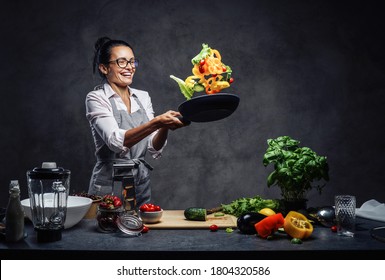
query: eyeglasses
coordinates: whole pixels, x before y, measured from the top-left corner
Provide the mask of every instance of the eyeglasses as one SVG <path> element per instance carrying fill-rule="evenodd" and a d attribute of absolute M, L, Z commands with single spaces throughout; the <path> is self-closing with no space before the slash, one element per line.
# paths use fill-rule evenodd
<path fill-rule="evenodd" d="M 139 60 L 135 58 L 128 60 L 125 58 L 118 58 L 118 59 L 110 61 L 108 62 L 111 63 L 115 63 L 121 68 L 126 68 L 130 63 L 131 68 L 137 68 L 139 64 Z"/>

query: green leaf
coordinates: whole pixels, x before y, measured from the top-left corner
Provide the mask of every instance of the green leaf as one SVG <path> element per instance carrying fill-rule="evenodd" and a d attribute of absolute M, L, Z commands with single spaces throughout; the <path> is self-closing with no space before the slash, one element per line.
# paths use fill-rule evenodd
<path fill-rule="evenodd" d="M 277 171 L 275 170 L 271 173 L 270 174 L 267 179 L 267 183 L 268 187 L 272 186 L 275 182 L 277 179 Z"/>
<path fill-rule="evenodd" d="M 191 61 L 193 65 L 198 64 L 201 60 L 206 58 L 206 57 L 210 55 L 211 51 L 211 49 L 208 45 L 203 43 L 202 45 L 202 49 L 199 54 L 194 57 Z"/>
<path fill-rule="evenodd" d="M 177 82 L 179 86 L 181 93 L 185 96 L 187 100 L 191 99 L 192 95 L 193 97 L 194 90 L 192 88 L 188 87 L 186 83 L 181 79 L 177 77 L 173 76 L 175 75 L 170 75 L 170 78 Z"/>
<path fill-rule="evenodd" d="M 275 162 L 276 161 L 280 158 L 281 153 L 278 151 L 273 151 L 265 153 L 263 161 L 263 164 L 266 166 L 271 163 Z"/>

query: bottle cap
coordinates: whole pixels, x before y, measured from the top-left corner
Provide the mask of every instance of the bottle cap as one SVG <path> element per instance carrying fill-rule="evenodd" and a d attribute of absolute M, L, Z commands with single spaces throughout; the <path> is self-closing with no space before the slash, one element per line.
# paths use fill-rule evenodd
<path fill-rule="evenodd" d="M 53 169 L 57 168 L 57 166 L 56 162 L 43 162 L 42 164 L 42 168 L 49 169 Z"/>
<path fill-rule="evenodd" d="M 18 180 L 11 180 L 9 188 L 10 190 L 14 188 L 20 189 L 19 183 Z"/>

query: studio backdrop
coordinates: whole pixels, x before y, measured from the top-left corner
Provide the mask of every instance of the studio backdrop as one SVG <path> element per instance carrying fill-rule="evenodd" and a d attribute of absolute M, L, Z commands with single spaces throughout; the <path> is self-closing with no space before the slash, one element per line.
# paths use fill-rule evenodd
<path fill-rule="evenodd" d="M 86 191 L 95 161 L 93 138 L 85 112 L 85 96 L 102 81 L 92 70 L 94 43 L 101 36 L 125 40 L 131 44 L 140 62 L 132 87 L 149 92 L 156 115 L 178 108 L 185 99 L 170 75 L 185 78 L 191 74 L 191 59 L 201 50 L 202 42 L 221 52 L 223 62 L 232 68 L 234 81 L 225 92 L 238 95 L 241 99 L 237 109 L 229 118 L 209 123 L 193 123 L 189 126 L 169 133 L 168 143 L 160 159 L 146 158 L 154 168 L 151 175 L 153 201 L 166 209 L 183 209 L 191 206 L 212 207 L 243 197 L 280 198 L 280 189 L 276 187 L 267 188 L 267 177 L 273 166 L 265 167 L 262 162 L 268 140 L 286 134 L 328 159 L 330 179 L 320 196 L 315 190 L 308 194 L 309 206 L 332 205 L 335 194 L 356 194 L 358 206 L 372 198 L 385 203 L 385 154 L 383 132 L 385 125 L 383 109 L 385 98 L 385 67 L 383 35 L 384 23 L 382 19 L 383 7 L 376 2 L 367 1 L 357 4 L 353 1 L 255 1 L 205 0 L 183 1 L 174 0 L 34 1 L 13 0 L 1 3 L 1 85 L 0 196 L 2 208 L 7 205 L 9 180 L 20 180 L 22 198 L 28 197 L 26 172 L 46 161 L 55 161 L 58 165 L 71 171 L 71 193 Z"/>

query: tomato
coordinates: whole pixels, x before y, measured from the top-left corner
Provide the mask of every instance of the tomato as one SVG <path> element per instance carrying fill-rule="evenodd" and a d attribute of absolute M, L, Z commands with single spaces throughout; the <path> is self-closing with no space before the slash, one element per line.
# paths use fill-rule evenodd
<path fill-rule="evenodd" d="M 226 66 L 222 66 L 222 71 L 225 72 L 227 71 L 227 67 Z"/>
<path fill-rule="evenodd" d="M 118 207 L 122 206 L 122 201 L 121 203 L 120 199 L 117 199 L 116 201 L 115 199 L 113 203 L 114 207 Z"/>
<path fill-rule="evenodd" d="M 333 232 L 337 232 L 337 226 L 333 225 L 332 227 L 331 225 L 331 231 Z"/>
<path fill-rule="evenodd" d="M 205 71 L 204 68 L 202 66 L 204 65 L 200 65 L 199 67 L 199 71 L 202 75 Z"/>
<path fill-rule="evenodd" d="M 201 61 L 199 62 L 200 66 L 203 66 L 205 63 L 206 62 L 205 59 L 201 59 L 203 60 L 199 60 Z"/>
<path fill-rule="evenodd" d="M 234 82 L 234 78 L 232 77 L 231 77 L 228 82 L 230 83 L 230 84 Z"/>
<path fill-rule="evenodd" d="M 214 232 L 218 230 L 218 226 L 214 224 L 209 227 L 210 231 Z"/>
<path fill-rule="evenodd" d="M 150 230 L 149 229 L 147 226 L 143 226 L 143 228 L 141 232 L 142 233 L 146 233 Z"/>
<path fill-rule="evenodd" d="M 159 205 L 155 205 L 151 203 L 149 203 L 141 205 L 139 209 L 140 209 L 140 211 L 144 212 L 148 212 L 161 211 L 161 207 Z"/>
<path fill-rule="evenodd" d="M 148 207 L 147 212 L 154 212 L 155 211 L 154 208 L 155 206 L 152 204 L 148 204 Z"/>
<path fill-rule="evenodd" d="M 148 205 L 146 204 L 144 204 L 140 206 L 140 211 L 145 212 L 148 210 Z"/>

